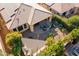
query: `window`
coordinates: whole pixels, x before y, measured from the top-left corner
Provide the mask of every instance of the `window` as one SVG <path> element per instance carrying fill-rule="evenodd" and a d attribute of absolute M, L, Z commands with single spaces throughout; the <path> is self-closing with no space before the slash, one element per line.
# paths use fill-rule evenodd
<path fill-rule="evenodd" d="M 14 27 L 13 31 L 17 31 L 16 27 L 15 29 Z"/>
<path fill-rule="evenodd" d="M 18 27 L 18 31 L 20 31 L 24 29 L 22 28 L 24 27 L 20 26 Z"/>
<path fill-rule="evenodd" d="M 24 24 L 24 28 L 27 28 L 26 24 Z"/>

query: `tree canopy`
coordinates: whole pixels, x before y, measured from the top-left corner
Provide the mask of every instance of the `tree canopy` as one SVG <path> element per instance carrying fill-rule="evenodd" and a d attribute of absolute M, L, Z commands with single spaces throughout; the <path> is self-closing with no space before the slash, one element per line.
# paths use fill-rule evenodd
<path fill-rule="evenodd" d="M 76 28 L 72 30 L 69 34 L 65 36 L 63 40 L 65 44 L 65 42 L 67 42 L 75 40 L 77 43 L 79 41 L 78 37 L 79 39 L 79 29 Z"/>
<path fill-rule="evenodd" d="M 16 55 L 14 56 L 19 56 L 21 54 L 22 44 L 21 38 L 22 36 L 20 32 L 11 32 L 7 34 L 5 40 L 6 40 L 6 44 L 7 44 L 9 49 L 11 50 L 11 54 Z"/>
<path fill-rule="evenodd" d="M 44 56 L 63 56 L 64 54 L 64 45 L 62 41 L 61 40 L 60 42 L 53 44 L 49 46 L 47 46 L 49 47 L 44 50 L 40 52 L 41 53 L 37 55 Z"/>

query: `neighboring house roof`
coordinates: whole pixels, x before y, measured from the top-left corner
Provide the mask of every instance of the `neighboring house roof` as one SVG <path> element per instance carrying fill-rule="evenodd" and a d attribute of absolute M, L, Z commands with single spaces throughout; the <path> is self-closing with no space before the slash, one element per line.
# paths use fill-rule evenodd
<path fill-rule="evenodd" d="M 79 3 L 38 3 L 41 5 L 47 9 L 48 9 L 53 12 L 62 13 L 67 11 L 75 7 L 79 7 Z"/>
<path fill-rule="evenodd" d="M 79 3 L 74 3 L 75 7 L 79 7 Z"/>
<path fill-rule="evenodd" d="M 11 29 L 16 27 L 17 26 L 23 25 L 24 23 L 28 23 L 29 25 L 33 25 L 51 16 L 52 15 L 50 11 L 49 11 L 37 4 L 21 4 L 20 8 L 19 9 L 13 22 L 10 28 L 11 28 Z"/>
<path fill-rule="evenodd" d="M 0 12 L 4 19 L 8 28 L 9 28 L 14 19 L 17 9 L 20 5 L 21 4 L 15 3 L 0 3 Z"/>
<path fill-rule="evenodd" d="M 75 6 L 73 3 L 56 3 L 52 5 L 51 8 L 56 11 L 60 13 L 62 13 L 69 10 Z"/>

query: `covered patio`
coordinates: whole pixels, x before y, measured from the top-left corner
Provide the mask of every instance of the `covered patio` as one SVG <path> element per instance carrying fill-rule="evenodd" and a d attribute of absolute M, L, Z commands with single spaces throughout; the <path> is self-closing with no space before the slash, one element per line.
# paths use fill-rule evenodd
<path fill-rule="evenodd" d="M 33 26 L 33 31 L 30 31 L 30 29 L 26 30 L 27 31 L 22 32 L 24 38 L 29 38 L 34 39 L 45 40 L 48 35 L 48 34 L 52 33 L 55 34 L 54 28 L 50 26 L 52 26 L 52 25 L 50 21 L 48 20 L 44 20 L 38 23 Z"/>

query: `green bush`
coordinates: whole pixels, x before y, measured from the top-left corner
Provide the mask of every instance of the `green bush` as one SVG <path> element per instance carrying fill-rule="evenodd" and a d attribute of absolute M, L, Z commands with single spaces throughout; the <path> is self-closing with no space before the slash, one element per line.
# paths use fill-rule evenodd
<path fill-rule="evenodd" d="M 68 31 L 64 28 L 60 28 L 60 31 L 66 34 L 68 34 Z"/>
<path fill-rule="evenodd" d="M 52 18 L 52 21 L 57 21 L 60 25 L 61 23 L 62 27 L 69 31 L 71 31 L 68 25 L 68 18 L 63 17 L 56 15 L 55 14 Z"/>
<path fill-rule="evenodd" d="M 58 23 L 63 25 L 64 28 L 60 30 L 63 31 L 64 31 L 68 32 L 64 29 L 66 28 L 68 30 L 69 34 L 67 35 L 62 39 L 64 41 L 58 41 L 60 42 L 56 43 L 52 35 L 49 35 L 46 40 L 46 44 L 49 46 L 38 54 L 40 56 L 60 56 L 64 55 L 64 44 L 62 43 L 70 42 L 70 40 L 73 44 L 73 42 L 78 43 L 79 41 L 79 16 L 76 15 L 69 18 L 66 18 L 56 15 L 55 14 L 52 20 L 53 22 L 53 20 L 58 22 Z"/>
<path fill-rule="evenodd" d="M 54 43 L 55 43 L 55 41 L 53 36 L 54 35 L 50 33 L 47 37 L 46 40 L 46 45 L 49 46 Z"/>
<path fill-rule="evenodd" d="M 78 15 L 72 16 L 69 18 L 62 17 L 62 16 L 55 15 L 51 18 L 53 18 L 52 21 L 55 20 L 60 24 L 62 24 L 65 29 L 67 29 L 68 32 L 72 31 L 74 28 L 79 28 L 79 16 Z"/>
<path fill-rule="evenodd" d="M 74 39 L 76 43 L 79 42 L 79 29 L 76 29 L 76 28 L 72 30 L 69 34 L 64 37 L 63 41 L 65 42 L 74 41 Z"/>
<path fill-rule="evenodd" d="M 11 54 L 16 55 L 14 56 L 19 56 L 21 54 L 22 44 L 21 37 L 22 37 L 21 33 L 17 32 L 11 32 L 7 34 L 5 40 L 6 40 L 6 44 L 7 44 L 9 49 L 11 50 Z"/>
<path fill-rule="evenodd" d="M 41 56 L 64 56 L 64 45 L 62 41 L 59 42 L 54 44 L 53 44 L 49 46 L 47 46 L 49 47 L 39 53 L 38 55 Z"/>
<path fill-rule="evenodd" d="M 75 43 L 79 42 L 79 29 L 77 28 L 76 28 L 72 30 L 69 34 L 64 37 L 63 41 L 59 41 L 57 44 L 55 41 L 51 41 L 53 40 L 53 38 L 50 34 L 47 39 L 47 43 L 48 47 L 42 51 L 37 55 L 42 56 L 60 56 L 64 55 L 64 43 L 71 41 L 71 42 L 75 42 Z"/>
<path fill-rule="evenodd" d="M 46 48 L 38 54 L 36 55 L 39 56 L 59 56 L 64 55 L 64 45 L 63 41 L 59 41 L 57 42 L 54 38 L 52 33 L 51 33 L 47 36 L 46 41 L 47 48 Z"/>
<path fill-rule="evenodd" d="M 78 28 L 79 26 L 79 16 L 77 15 L 70 17 L 68 21 L 70 28 L 75 29 L 73 28 Z"/>

